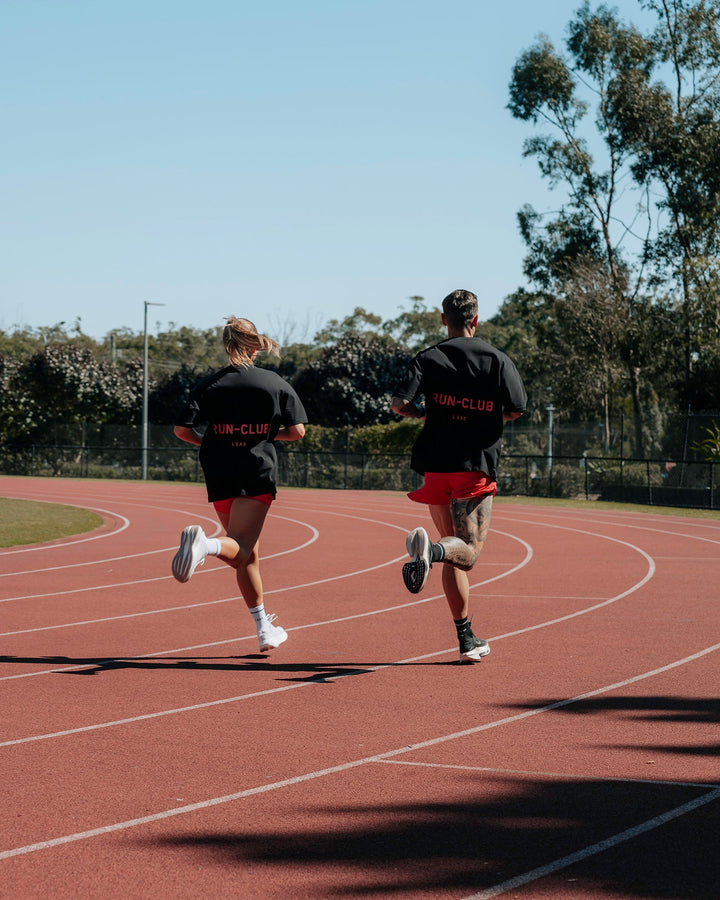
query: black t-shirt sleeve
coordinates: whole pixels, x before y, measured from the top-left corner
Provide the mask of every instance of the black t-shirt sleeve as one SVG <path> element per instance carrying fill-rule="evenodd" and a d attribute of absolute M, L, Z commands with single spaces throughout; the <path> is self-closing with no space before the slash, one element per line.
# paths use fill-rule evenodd
<path fill-rule="evenodd" d="M 407 370 L 404 377 L 398 383 L 392 392 L 392 396 L 409 401 L 415 400 L 422 393 L 422 373 L 419 358 L 416 356 L 412 361 Z"/>
<path fill-rule="evenodd" d="M 187 403 L 180 416 L 174 424 L 180 427 L 194 428 L 203 421 L 198 398 L 196 391 L 192 391 Z"/>
<path fill-rule="evenodd" d="M 302 403 L 292 387 L 287 384 L 280 398 L 280 409 L 283 426 L 287 427 L 298 424 L 307 424 L 308 421 L 306 412 Z"/>
<path fill-rule="evenodd" d="M 516 412 L 520 413 L 525 412 L 527 403 L 527 397 L 523 382 L 515 365 L 509 358 L 505 357 L 502 369 L 502 394 L 503 412 L 508 413 L 512 413 Z"/>

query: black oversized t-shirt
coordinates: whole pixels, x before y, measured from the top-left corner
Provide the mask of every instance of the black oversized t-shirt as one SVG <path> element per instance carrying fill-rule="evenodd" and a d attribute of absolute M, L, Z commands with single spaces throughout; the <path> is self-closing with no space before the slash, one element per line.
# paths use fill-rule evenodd
<path fill-rule="evenodd" d="M 411 462 L 412 468 L 419 473 L 435 472 L 481 471 L 495 479 L 502 443 L 503 413 L 524 412 L 528 400 L 520 375 L 508 356 L 477 337 L 459 337 L 448 339 L 417 354 L 403 379 L 394 390 L 393 395 L 403 400 L 412 401 L 423 395 L 427 414 L 423 427 L 413 447 Z"/>
<path fill-rule="evenodd" d="M 192 391 L 185 412 L 177 425 L 192 428 L 206 423 L 199 456 L 205 477 L 209 501 L 222 500 L 237 496 L 276 493 L 277 456 L 273 441 L 280 427 L 307 423 L 307 417 L 303 405 L 292 387 L 275 372 L 250 366 L 246 367 L 228 366 L 201 381 Z"/>

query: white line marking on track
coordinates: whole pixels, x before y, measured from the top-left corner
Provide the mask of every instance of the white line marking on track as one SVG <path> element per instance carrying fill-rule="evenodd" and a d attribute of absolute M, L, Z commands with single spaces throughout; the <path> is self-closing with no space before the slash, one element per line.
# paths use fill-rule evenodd
<path fill-rule="evenodd" d="M 176 612 L 231 602 L 236 602 L 238 598 L 226 598 L 181 606 L 125 614 L 89 620 L 45 626 L 4 633 L 0 633 L 0 637 L 10 636 L 55 630 L 104 623 L 126 619 L 137 618 L 171 612 Z"/>
<path fill-rule="evenodd" d="M 95 624 L 140 616 L 160 614 L 170 611 L 177 611 L 221 603 L 236 602 L 238 598 L 233 597 L 185 606 L 154 610 L 74 623 L 66 623 L 7 633 L 0 633 L 0 637 L 79 626 L 89 624 Z M 295 631 L 324 626 L 395 611 L 433 601 L 445 595 L 437 594 L 394 606 L 296 626 L 287 630 Z M 510 575 L 527 565 L 533 555 L 532 548 L 524 541 L 511 535 L 506 535 L 522 544 L 526 550 L 526 555 L 522 561 L 504 572 L 482 581 L 470 585 L 471 589 L 493 582 Z M 165 650 L 132 658 L 139 659 L 170 653 L 184 652 L 244 640 L 250 640 L 255 636 L 241 636 L 222 641 L 169 650 Z M 22 678 L 71 670 L 85 667 L 71 667 L 71 669 L 51 669 L 11 676 L 0 677 L 0 681 Z M 373 567 L 378 569 L 397 562 L 405 557 L 400 557 Z M 292 588 L 279 588 L 263 592 L 267 595 L 274 593 L 282 593 Z M 314 582 L 307 585 L 299 585 L 294 587 L 305 587 L 324 582 Z M 347 578 L 347 574 L 335 578 Z M 438 653 L 451 652 L 444 650 Z M 368 568 L 365 572 L 373 570 Z"/>
<path fill-rule="evenodd" d="M 370 567 L 317 580 L 264 591 L 265 595 L 287 592 L 353 577 L 377 570 L 399 562 L 405 557 L 397 557 Z M 154 578 L 145 579 L 111 585 L 106 585 L 42 594 L 15 597 L 2 599 L 0 603 L 16 600 L 25 600 L 59 596 L 78 593 L 104 590 L 119 587 L 123 587 L 168 580 L 173 576 L 162 576 Z M 225 569 L 218 569 L 211 572 L 196 572 L 194 576 L 206 574 L 214 574 Z M 166 610 L 158 610 L 159 613 Z"/>
<path fill-rule="evenodd" d="M 156 577 L 118 583 L 97 585 L 84 588 L 40 594 L 19 596 L 0 599 L 0 603 L 22 600 L 40 599 L 45 597 L 104 590 L 173 579 L 170 574 Z M 311 537 L 304 543 L 291 548 L 261 557 L 264 561 L 293 553 L 306 548 L 316 541 L 320 532 L 308 523 L 285 517 L 277 517 L 292 522 L 305 526 L 311 531 Z M 226 567 L 218 567 L 213 569 L 196 572 L 196 576 L 210 575 L 228 571 Z M 142 553 L 125 556 L 110 558 L 98 562 L 112 562 L 130 559 L 149 554 Z M 35 572 L 54 571 L 54 566 L 49 569 L 37 570 L 30 570 L 26 572 L 8 574 L 34 574 Z M 151 553 L 169 552 L 177 548 L 175 546 L 159 550 L 151 551 Z M 77 564 L 77 566 L 85 566 L 85 562 Z M 67 566 L 71 568 L 75 566 Z"/>
<path fill-rule="evenodd" d="M 699 534 L 691 534 L 686 532 L 671 531 L 667 529 L 627 521 L 617 522 L 610 522 L 592 518 L 586 513 L 580 512 L 577 517 L 578 521 L 606 526 L 612 525 L 658 534 L 715 544 L 720 544 L 720 539 L 709 538 Z M 687 524 L 699 528 L 711 529 L 716 532 L 719 526 L 705 520 L 699 520 L 687 519 Z M 534 524 L 543 525 L 548 524 L 547 518 L 559 514 L 548 511 L 543 520 L 537 521 L 532 520 Z M 526 507 L 523 511 L 523 515 L 527 515 L 530 511 Z M 515 517 L 507 516 L 512 521 L 518 521 Z M 495 515 L 495 507 L 492 514 Z M 678 525 L 682 522 L 674 522 Z M 498 512 L 498 516 L 503 514 Z"/>
<path fill-rule="evenodd" d="M 114 621 L 120 619 L 156 614 L 217 603 L 228 602 L 236 598 L 228 598 L 223 600 L 211 601 L 206 604 L 192 604 L 188 606 L 165 608 L 118 616 L 90 620 L 74 623 L 67 623 L 4 633 L 0 633 L 0 637 L 16 635 L 41 631 Z M 369 568 L 316 581 L 263 591 L 267 595 L 309 587 L 366 573 L 401 561 L 405 556 L 403 555 Z M 526 556 L 521 562 L 493 577 L 471 585 L 471 589 L 507 577 L 527 565 L 533 554 L 530 545 L 513 535 L 502 532 L 495 532 L 504 535 L 521 543 L 526 548 Z M 262 557 L 264 561 L 303 549 L 315 541 L 320 533 L 307 523 L 285 517 L 277 517 L 304 525 L 316 533 L 314 537 L 302 545 Z M 48 594 L 31 595 L 0 599 L 0 603 L 16 600 L 36 599 L 48 596 L 59 596 L 64 593 L 71 594 L 76 591 L 67 591 Z M 108 587 L 124 586 L 160 580 L 164 580 L 167 576 L 143 581 L 127 582 L 120 585 L 106 585 L 80 589 L 78 591 L 104 590 Z M 385 612 L 430 601 L 444 596 L 442 593 L 410 603 L 377 611 Z M 333 623 L 375 614 L 375 611 L 329 621 Z M 201 575 L 215 574 L 226 569 L 218 568 L 211 571 L 196 573 Z M 321 622 L 297 627 L 302 628 L 314 627 L 329 623 Z M 405 530 L 398 526 L 390 525 L 389 527 Z M 121 559 L 133 557 L 117 557 Z"/>
<path fill-rule="evenodd" d="M 0 599 L 0 603 L 9 602 L 18 600 L 41 599 L 45 597 L 116 588 L 167 580 L 172 576 L 161 576 L 152 578 L 125 582 L 114 584 L 109 584 L 66 591 L 20 596 Z M 394 564 L 404 558 L 404 555 L 375 566 L 328 578 L 283 588 L 275 591 L 285 591 L 314 586 L 334 580 L 351 577 L 368 572 L 386 565 Z M 342 513 L 310 509 L 303 512 L 314 511 L 370 523 L 405 532 L 405 527 L 374 519 Z M 306 543 L 290 550 L 262 557 L 265 560 L 304 548 L 314 542 L 319 537 L 319 531 L 309 523 L 283 516 L 275 516 L 275 518 L 293 522 L 309 528 L 314 532 L 314 537 Z M 200 575 L 215 574 L 220 571 L 224 571 L 223 567 L 195 574 Z M 274 591 L 265 591 L 266 594 Z"/>
<path fill-rule="evenodd" d="M 700 797 L 672 809 L 662 814 L 566 856 L 507 880 L 486 890 L 468 896 L 463 900 L 489 900 L 507 892 L 524 886 L 619 845 L 713 802 L 720 799 L 720 787 Z"/>
<path fill-rule="evenodd" d="M 122 523 L 121 527 L 116 528 L 103 534 L 97 535 L 91 535 L 73 540 L 59 542 L 41 543 L 29 547 L 25 547 L 0 551 L 0 556 L 6 556 L 31 552 L 46 551 L 50 548 L 63 548 L 69 546 L 105 539 L 109 537 L 113 537 L 127 529 L 131 521 L 121 514 L 104 509 L 83 506 L 78 508 L 88 509 L 95 512 L 102 512 L 120 519 Z M 51 502 L 49 501 L 34 501 L 37 502 Z M 59 541 L 63 539 L 56 539 Z"/>
<path fill-rule="evenodd" d="M 641 588 L 654 575 L 654 564 L 652 558 L 641 549 L 622 540 L 602 535 L 596 535 L 592 532 L 581 532 L 616 542 L 636 550 L 648 561 L 649 569 L 645 576 L 637 583 L 618 595 L 591 606 L 560 617 L 500 635 L 489 639 L 495 641 L 523 634 L 580 616 L 613 603 Z M 437 594 L 419 600 L 378 610 L 374 610 L 329 620 L 297 626 L 288 630 L 293 631 L 333 624 L 400 609 L 432 601 L 445 595 Z M 483 581 L 470 586 L 471 591 L 479 586 L 496 581 L 509 575 L 526 565 L 532 557 L 532 547 L 521 539 L 509 533 L 499 532 L 519 542 L 526 548 L 526 557 L 513 568 Z M 250 636 L 170 650 L 161 651 L 132 658 L 140 659 L 193 650 L 229 643 L 238 640 L 250 640 Z M 0 682 L 69 671 L 76 671 L 94 667 L 84 666 L 57 668 L 1 677 Z M 267 594 L 312 585 L 335 579 L 325 579 L 318 582 L 265 592 Z M 426 654 L 429 657 L 456 651 L 456 648 Z M 374 568 L 379 568 L 397 561 L 392 560 Z M 566 529 L 564 526 L 553 525 L 549 527 Z M 337 578 L 350 577 L 346 575 Z"/>
<path fill-rule="evenodd" d="M 549 780 L 567 780 L 652 785 L 664 787 L 677 787 L 704 790 L 713 790 L 720 787 L 718 783 L 709 783 L 655 779 L 647 779 L 605 776 L 599 775 L 581 775 L 570 773 L 563 773 L 464 765 L 388 759 L 380 761 L 384 764 L 411 767 L 457 770 L 516 776 L 527 776 L 535 778 L 545 778 Z"/>
<path fill-rule="evenodd" d="M 136 818 L 0 852 L 0 860 L 9 858 L 147 824 L 299 784 L 438 745 L 522 720 L 616 690 L 687 664 L 720 649 L 720 643 L 689 656 L 633 677 L 557 702 L 458 732 L 447 734 L 355 760 L 226 795 Z M 720 798 L 720 788 L 704 796 L 606 840 L 519 877 L 525 879 L 519 883 L 524 884 L 613 846 L 614 842 L 624 841 Z M 473 894 L 472 900 L 485 900 L 511 889 L 515 879 L 491 889 L 494 893 Z M 308 686 L 309 682 L 284 686 L 280 691 Z"/>
<path fill-rule="evenodd" d="M 0 747 L 66 736 L 72 734 L 92 731 L 140 721 L 193 711 L 197 709 L 224 705 L 257 697 L 281 693 L 293 688 L 316 686 L 317 682 L 309 681 L 286 686 L 270 688 L 260 691 L 184 707 L 169 709 L 114 721 L 94 724 L 64 731 L 26 737 L 0 743 Z M 623 687 L 651 676 L 671 670 L 682 664 L 698 659 L 720 648 L 717 644 L 681 660 L 603 688 L 508 717 L 490 725 L 478 726 L 456 735 L 473 734 L 501 724 L 517 721 L 543 712 L 562 708 L 573 703 Z M 369 673 L 404 665 L 451 653 L 458 653 L 456 647 L 401 660 L 363 668 Z M 96 668 L 99 663 L 90 664 L 7 677 L 0 680 L 10 680 L 40 674 L 58 673 Z M 324 680 L 332 681 L 357 674 L 349 672 L 329 676 Z M 160 656 L 161 652 L 140 657 L 132 657 L 125 661 L 131 662 Z M 181 651 L 165 651 L 163 655 Z M 116 660 L 109 659 L 102 662 L 112 663 Z"/>

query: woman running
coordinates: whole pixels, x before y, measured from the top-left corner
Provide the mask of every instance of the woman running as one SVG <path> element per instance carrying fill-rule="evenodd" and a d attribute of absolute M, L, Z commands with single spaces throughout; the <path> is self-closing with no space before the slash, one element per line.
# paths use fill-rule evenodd
<path fill-rule="evenodd" d="M 230 317 L 223 331 L 223 343 L 230 364 L 201 381 L 191 393 L 184 415 L 174 429 L 175 435 L 183 441 L 200 446 L 199 454 L 208 494 L 226 534 L 219 538 L 207 538 L 200 525 L 190 525 L 183 530 L 179 548 L 172 562 L 172 573 L 179 582 L 186 583 L 207 556 L 216 556 L 235 570 L 238 587 L 256 625 L 260 652 L 276 648 L 287 639 L 286 630 L 272 623 L 276 616 L 265 614 L 258 542 L 269 508 L 276 495 L 277 459 L 275 441 L 295 441 L 304 437 L 307 418 L 302 403 L 291 386 L 274 371 L 254 367 L 255 354 L 261 350 L 279 355 L 278 343 L 262 335 L 248 319 Z M 202 438 L 194 429 L 206 424 Z"/>

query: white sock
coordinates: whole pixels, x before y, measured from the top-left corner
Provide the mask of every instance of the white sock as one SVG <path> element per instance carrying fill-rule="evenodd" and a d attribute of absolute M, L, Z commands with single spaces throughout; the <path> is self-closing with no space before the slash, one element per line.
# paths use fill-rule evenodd
<path fill-rule="evenodd" d="M 267 618 L 264 606 L 264 604 L 260 604 L 258 607 L 250 608 L 250 612 L 255 622 L 255 623 L 258 634 L 267 623 Z"/>
<path fill-rule="evenodd" d="M 215 538 L 206 538 L 206 549 L 207 555 L 212 556 L 218 556 L 221 552 L 221 545 L 219 539 Z"/>

